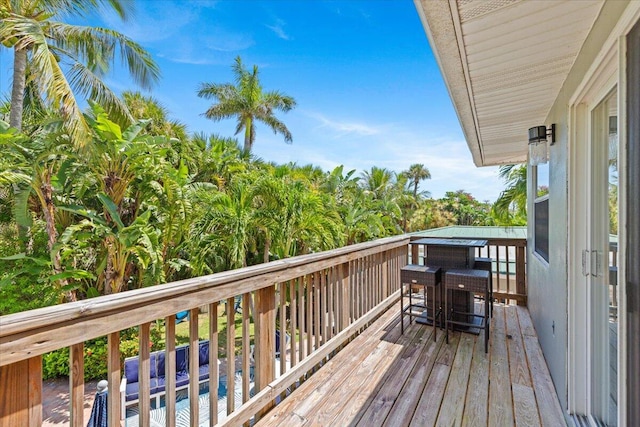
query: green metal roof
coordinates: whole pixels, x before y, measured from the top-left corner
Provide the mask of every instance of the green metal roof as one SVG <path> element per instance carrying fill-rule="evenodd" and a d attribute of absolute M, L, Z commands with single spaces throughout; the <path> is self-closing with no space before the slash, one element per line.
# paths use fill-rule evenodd
<path fill-rule="evenodd" d="M 527 226 L 510 227 L 492 226 L 448 226 L 446 227 L 437 228 L 411 233 L 409 234 L 413 237 L 428 237 L 451 238 L 484 239 L 527 239 Z"/>

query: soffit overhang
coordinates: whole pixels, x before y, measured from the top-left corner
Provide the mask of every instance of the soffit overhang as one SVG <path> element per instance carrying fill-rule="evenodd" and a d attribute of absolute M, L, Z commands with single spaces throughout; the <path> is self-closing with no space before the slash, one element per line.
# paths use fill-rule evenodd
<path fill-rule="evenodd" d="M 525 0 L 414 0 L 424 28 L 442 73 L 476 166 L 522 163 L 527 160 L 527 128 L 543 124 L 573 64 L 603 5 L 604 0 L 561 0 L 547 1 Z"/>

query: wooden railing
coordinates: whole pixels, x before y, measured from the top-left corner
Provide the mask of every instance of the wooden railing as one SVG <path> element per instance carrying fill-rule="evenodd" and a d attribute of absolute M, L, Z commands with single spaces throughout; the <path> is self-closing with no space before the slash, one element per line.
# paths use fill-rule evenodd
<path fill-rule="evenodd" d="M 150 424 L 150 330 L 163 322 L 166 365 L 166 413 L 168 426 L 175 426 L 176 402 L 175 365 L 176 345 L 175 313 L 189 309 L 189 365 L 198 367 L 199 320 L 204 314 L 208 325 L 206 337 L 209 341 L 209 414 L 210 426 L 219 423 L 217 409 L 219 376 L 227 374 L 227 413 L 223 424 L 239 426 L 259 417 L 351 339 L 399 298 L 400 268 L 407 263 L 409 236 L 397 236 L 320 253 L 302 256 L 197 278 L 0 317 L 0 426 L 39 426 L 42 421 L 42 354 L 69 346 L 70 384 L 70 426 L 83 426 L 84 372 L 84 342 L 107 335 L 107 365 L 109 426 L 120 426 L 121 408 L 120 389 L 122 361 L 119 348 L 121 331 L 137 326 L 139 341 L 139 424 L 145 426 Z M 226 301 L 226 325 L 241 321 L 240 336 L 236 336 L 236 327 L 227 327 L 225 332 L 220 326 L 219 304 Z M 235 375 L 238 370 L 242 372 L 242 406 L 234 403 Z M 199 426 L 199 400 L 193 397 L 190 401 L 190 425 Z M 275 341 L 277 329 L 281 338 L 280 376 L 276 377 Z M 198 374 L 191 377 L 188 387 L 189 396 L 199 396 Z M 234 299 L 241 297 L 242 314 L 239 320 L 234 313 Z M 222 354 L 227 360 L 225 372 L 218 372 L 218 358 Z M 253 382 L 248 373 L 252 370 L 254 375 Z"/>
<path fill-rule="evenodd" d="M 505 238 L 501 239 L 487 239 L 481 236 L 468 235 L 463 238 L 468 239 L 480 239 L 487 240 L 487 246 L 476 249 L 476 257 L 482 257 L 491 258 L 493 262 L 493 294 L 495 299 L 510 304 L 515 303 L 526 306 L 527 300 L 526 265 L 526 249 L 527 243 L 526 239 Z M 418 264 L 425 264 L 424 252 L 420 245 L 411 245 L 411 260 L 416 260 Z M 422 236 L 412 236 L 412 240 L 418 239 Z"/>

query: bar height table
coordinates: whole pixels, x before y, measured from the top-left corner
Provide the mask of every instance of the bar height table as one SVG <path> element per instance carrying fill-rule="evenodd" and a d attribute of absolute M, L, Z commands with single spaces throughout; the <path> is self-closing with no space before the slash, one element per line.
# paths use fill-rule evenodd
<path fill-rule="evenodd" d="M 477 239 L 424 238 L 409 241 L 411 245 L 423 245 L 425 249 L 424 254 L 425 265 L 442 268 L 443 281 L 447 269 L 470 269 L 474 268 L 475 258 L 475 248 L 479 247 L 483 247 L 487 245 L 487 240 Z M 450 297 L 452 300 L 447 301 L 449 306 L 453 306 L 456 312 L 473 312 L 473 294 L 465 291 L 453 291 Z M 443 302 L 439 300 L 439 296 L 436 296 L 435 306 L 446 306 Z M 425 320 L 418 319 L 417 322 L 426 323 Z M 411 261 L 415 264 L 419 263 L 415 260 Z M 458 319 L 463 321 L 466 319 Z"/>

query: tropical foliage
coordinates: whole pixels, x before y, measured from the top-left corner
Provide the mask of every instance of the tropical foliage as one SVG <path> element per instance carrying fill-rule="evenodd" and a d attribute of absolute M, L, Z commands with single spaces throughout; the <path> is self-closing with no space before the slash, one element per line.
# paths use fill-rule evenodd
<path fill-rule="evenodd" d="M 18 130 L 22 128 L 25 105 L 32 108 L 51 108 L 60 114 L 74 144 L 83 145 L 89 134 L 89 126 L 85 120 L 77 100 L 87 98 L 99 102 L 120 119 L 131 118 L 124 102 L 111 91 L 102 80 L 118 51 L 134 81 L 147 89 L 159 78 L 159 70 L 149 53 L 131 39 L 110 29 L 71 25 L 57 20 L 60 16 L 81 18 L 108 8 L 124 20 L 132 11 L 132 2 L 120 0 L 0 0 L 0 43 L 14 51 L 14 61 L 11 100 L 10 125 Z"/>
<path fill-rule="evenodd" d="M 274 112 L 288 112 L 297 105 L 293 98 L 278 91 L 263 90 L 256 65 L 247 70 L 239 56 L 233 64 L 234 83 L 202 83 L 197 95 L 215 102 L 203 115 L 213 120 L 237 119 L 236 135 L 244 131 L 243 147 L 235 139 L 217 135 L 192 134 L 154 98 L 133 91 L 117 96 L 101 81 L 118 50 L 135 81 L 148 88 L 160 73 L 149 54 L 131 40 L 113 30 L 69 25 L 55 20 L 62 16 L 79 17 L 108 8 L 124 19 L 130 14 L 130 2 L 119 0 L 0 0 L 0 41 L 15 52 L 12 98 L 0 111 L 7 120 L 0 123 L 0 315 L 62 302 L 93 297 L 339 247 L 390 235 L 448 225 L 494 225 L 499 209 L 478 201 L 461 189 L 435 201 L 419 185 L 432 176 L 424 164 L 415 164 L 400 173 L 374 166 L 359 174 L 340 165 L 329 172 L 312 165 L 266 163 L 251 154 L 258 122 L 283 135 L 286 142 L 292 142 L 292 134 Z M 75 100 L 85 98 L 90 106 L 83 112 Z M 521 183 L 505 172 L 509 185 Z M 507 206 L 518 206 L 515 198 Z"/>
<path fill-rule="evenodd" d="M 123 96 L 134 111 L 150 112 L 151 119 L 134 120 L 124 129 L 96 102 L 84 115 L 91 136 L 82 149 L 70 143 L 69 133 L 55 114 L 29 134 L 22 133 L 4 123 L 0 126 L 0 221 L 0 254 L 3 266 L 0 286 L 1 314 L 58 302 L 87 298 L 339 247 L 408 231 L 455 224 L 490 224 L 489 205 L 478 202 L 463 191 L 448 193 L 442 200 L 427 199 L 409 175 L 375 167 L 358 175 L 339 166 L 328 172 L 311 165 L 267 164 L 244 151 L 235 140 L 204 134 L 188 136 L 178 122 L 169 120 L 161 106 L 154 100 L 132 92 Z M 22 297 L 39 294 L 38 303 L 15 303 Z"/>

